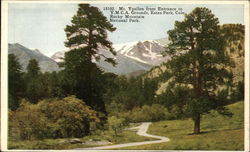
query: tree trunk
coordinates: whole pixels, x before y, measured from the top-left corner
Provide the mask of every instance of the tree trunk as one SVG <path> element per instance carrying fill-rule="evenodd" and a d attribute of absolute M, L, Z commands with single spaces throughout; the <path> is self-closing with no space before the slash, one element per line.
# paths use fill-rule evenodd
<path fill-rule="evenodd" d="M 200 114 L 198 114 L 193 118 L 194 122 L 194 134 L 199 134 L 200 132 Z"/>
<path fill-rule="evenodd" d="M 82 136 L 86 136 L 90 135 L 90 122 L 89 121 L 85 121 L 84 124 L 84 135 Z"/>

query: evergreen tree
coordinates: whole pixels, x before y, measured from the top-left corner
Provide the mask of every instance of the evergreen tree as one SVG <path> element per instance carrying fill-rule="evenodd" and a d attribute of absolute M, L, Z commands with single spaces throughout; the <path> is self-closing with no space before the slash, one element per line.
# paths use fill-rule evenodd
<path fill-rule="evenodd" d="M 65 54 L 65 64 L 64 77 L 65 81 L 63 86 L 66 90 L 67 94 L 72 94 L 85 101 L 87 105 L 91 106 L 91 107 L 100 112 L 106 113 L 105 106 L 102 97 L 103 92 L 104 88 L 103 79 L 103 72 L 97 66 L 94 61 L 99 61 L 102 57 L 106 61 L 114 65 L 115 65 L 115 61 L 113 59 L 106 56 L 100 50 L 108 50 L 111 54 L 116 55 L 116 54 L 112 47 L 112 43 L 107 39 L 107 32 L 113 32 L 115 29 L 111 23 L 107 19 L 97 7 L 90 6 L 89 4 L 79 4 L 79 8 L 76 15 L 74 15 L 71 21 L 72 24 L 66 26 L 65 30 L 67 38 L 65 45 L 71 50 Z"/>
<path fill-rule="evenodd" d="M 201 115 L 207 113 L 212 109 L 218 110 L 222 114 L 229 114 L 224 107 L 228 98 L 230 85 L 232 78 L 232 73 L 228 70 L 232 63 L 229 57 L 224 51 L 225 43 L 220 31 L 218 18 L 216 18 L 208 8 L 195 8 L 190 14 L 186 14 L 184 21 L 175 21 L 175 26 L 173 30 L 168 31 L 170 43 L 166 49 L 166 54 L 172 57 L 168 64 L 168 75 L 171 79 L 172 85 L 169 84 L 169 86 L 166 92 L 176 94 L 181 98 L 177 99 L 172 103 L 183 107 L 182 108 L 186 115 L 192 118 L 194 122 L 194 133 L 196 134 L 200 133 L 200 127 Z"/>
<path fill-rule="evenodd" d="M 142 86 L 142 90 L 141 93 L 140 93 L 144 100 L 142 102 L 141 100 L 141 105 L 145 105 L 146 104 L 150 105 L 155 103 L 156 89 L 157 91 L 158 84 L 156 80 L 147 78 L 143 78 Z"/>
<path fill-rule="evenodd" d="M 18 60 L 14 54 L 9 54 L 8 57 L 8 101 L 9 107 L 11 110 L 15 110 L 19 106 L 19 102 L 18 101 L 23 94 L 23 87 L 24 87 L 21 70 L 21 66 L 18 61 Z"/>
<path fill-rule="evenodd" d="M 27 73 L 30 78 L 34 77 L 38 77 L 38 76 L 40 73 L 40 68 L 38 63 L 37 60 L 33 59 L 31 59 L 28 64 L 27 67 Z"/>
<path fill-rule="evenodd" d="M 45 92 L 47 86 L 45 85 L 45 81 L 42 80 L 42 76 L 38 62 L 34 59 L 31 59 L 28 64 L 27 68 L 27 72 L 25 76 L 26 86 L 26 96 L 28 100 L 32 103 L 37 103 L 38 101 L 39 100 L 46 97 L 46 90 Z"/>
<path fill-rule="evenodd" d="M 61 86 L 62 87 L 61 83 L 62 83 L 61 73 L 58 73 L 54 71 L 55 72 L 49 73 L 44 73 L 43 76 L 45 78 L 43 78 L 46 83 L 47 89 L 47 97 L 49 98 L 64 97 L 63 94 L 62 90 Z"/>

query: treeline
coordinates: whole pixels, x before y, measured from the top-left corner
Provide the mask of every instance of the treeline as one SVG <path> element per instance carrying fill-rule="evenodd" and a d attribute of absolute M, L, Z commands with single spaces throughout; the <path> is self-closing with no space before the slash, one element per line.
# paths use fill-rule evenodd
<path fill-rule="evenodd" d="M 152 79 L 146 78 L 142 76 L 128 78 L 124 76 L 119 76 L 115 74 L 111 73 L 105 73 L 96 66 L 95 72 L 91 78 L 91 81 L 88 81 L 80 83 L 78 79 L 83 79 L 87 73 L 78 74 L 82 70 L 76 71 L 72 71 L 71 67 L 69 73 L 66 69 L 61 71 L 49 73 L 49 72 L 42 73 L 39 66 L 37 61 L 34 59 L 30 60 L 26 70 L 23 70 L 16 56 L 10 53 L 8 62 L 9 66 L 8 70 L 9 78 L 9 108 L 12 110 L 16 110 L 20 104 L 19 100 L 25 98 L 31 103 L 36 104 L 39 100 L 51 98 L 63 98 L 72 95 L 74 95 L 80 99 L 87 100 L 89 98 L 93 100 L 93 101 L 87 103 L 94 109 L 101 112 L 106 113 L 106 109 L 104 103 L 110 107 L 106 107 L 111 109 L 110 112 L 114 111 L 112 105 L 122 105 L 121 109 L 126 111 L 132 109 L 136 107 L 140 107 L 144 105 L 150 105 L 156 102 L 156 91 L 158 88 L 158 83 L 156 79 Z M 86 86 L 86 82 L 91 83 L 91 91 L 87 92 L 88 90 Z M 104 106 L 105 109 L 101 109 L 100 106 Z M 88 96 L 83 96 L 88 93 Z M 79 78 L 76 77 L 79 75 Z"/>

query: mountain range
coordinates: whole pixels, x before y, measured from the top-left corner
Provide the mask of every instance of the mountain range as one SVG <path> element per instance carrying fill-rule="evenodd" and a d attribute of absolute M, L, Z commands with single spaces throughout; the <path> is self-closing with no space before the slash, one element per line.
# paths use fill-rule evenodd
<path fill-rule="evenodd" d="M 115 73 L 121 75 L 138 75 L 151 69 L 152 67 L 160 64 L 168 59 L 168 57 L 163 57 L 161 53 L 164 49 L 164 47 L 168 42 L 166 38 L 162 39 L 152 40 L 141 41 L 129 42 L 131 43 L 114 44 L 113 46 L 118 55 L 114 56 L 110 53 L 107 50 L 103 49 L 99 52 L 102 52 L 106 56 L 115 58 L 117 64 L 115 67 L 108 63 L 103 60 L 95 63 L 105 71 Z M 64 57 L 64 53 L 68 52 L 66 51 L 68 50 L 62 50 L 64 51 L 59 51 L 50 57 L 57 62 L 62 62 Z"/>
<path fill-rule="evenodd" d="M 115 67 L 101 59 L 97 64 L 100 68 L 107 72 L 111 72 L 120 75 L 127 75 L 131 76 L 139 75 L 151 69 L 152 67 L 160 64 L 168 59 L 168 57 L 163 57 L 160 53 L 164 50 L 164 46 L 168 43 L 166 38 L 164 39 L 153 40 L 139 41 L 134 42 L 119 44 L 114 44 L 113 46 L 118 55 L 113 56 L 108 50 L 103 49 L 99 51 L 108 57 L 112 57 L 116 60 L 117 64 Z M 18 58 L 20 63 L 23 67 L 23 71 L 25 71 L 27 66 L 30 59 L 36 59 L 38 62 L 42 72 L 46 72 L 59 71 L 60 69 L 57 63 L 63 62 L 64 55 L 68 50 L 59 51 L 54 54 L 49 58 L 36 49 L 30 49 L 21 45 L 21 44 L 16 43 L 14 44 L 9 44 L 8 53 L 11 54 L 15 54 Z"/>

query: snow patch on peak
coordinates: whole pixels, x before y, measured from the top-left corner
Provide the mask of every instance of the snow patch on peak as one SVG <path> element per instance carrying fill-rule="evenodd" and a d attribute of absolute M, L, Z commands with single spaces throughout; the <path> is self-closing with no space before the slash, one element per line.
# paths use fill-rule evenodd
<path fill-rule="evenodd" d="M 114 44 L 113 46 L 116 51 L 122 54 L 124 54 L 128 53 L 128 52 L 134 45 L 138 43 L 137 40 L 136 42 L 132 42 L 119 44 Z"/>
<path fill-rule="evenodd" d="M 148 62 L 142 60 L 139 58 L 132 56 L 130 56 L 126 54 L 124 55 L 132 59 L 133 59 L 142 63 L 148 64 L 150 63 L 146 63 Z"/>

